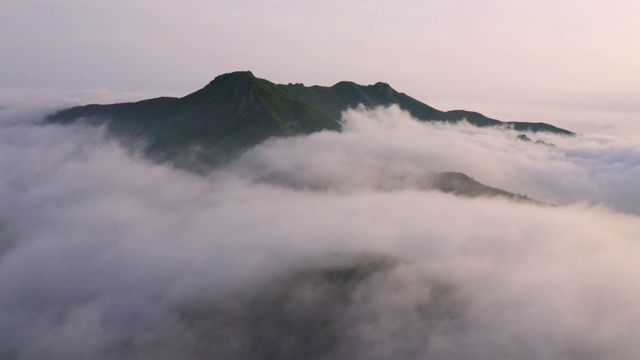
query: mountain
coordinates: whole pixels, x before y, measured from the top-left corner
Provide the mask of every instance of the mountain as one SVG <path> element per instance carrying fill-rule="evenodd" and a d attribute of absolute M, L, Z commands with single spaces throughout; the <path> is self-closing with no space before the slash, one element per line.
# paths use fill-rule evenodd
<path fill-rule="evenodd" d="M 545 204 L 536 200 L 530 198 L 526 195 L 516 194 L 507 191 L 482 184 L 471 177 L 465 174 L 457 172 L 444 172 L 435 174 L 431 186 L 432 188 L 439 191 L 467 197 L 497 197 L 538 204 Z"/>
<path fill-rule="evenodd" d="M 409 261 L 382 254 L 366 253 L 362 254 L 336 253 L 321 260 L 309 259 L 305 264 L 271 276 L 243 294 L 230 294 L 214 300 L 196 301 L 189 304 L 175 306 L 173 310 L 183 330 L 195 344 L 190 358 L 201 359 L 330 359 L 355 358 L 346 354 L 363 353 L 363 346 L 347 351 L 350 341 L 360 344 L 371 340 L 370 329 L 380 323 L 378 310 L 369 305 L 386 300 L 383 306 L 404 310 L 399 316 L 410 317 L 429 325 L 411 330 L 420 332 L 420 339 L 428 341 L 435 328 L 450 328 L 459 323 L 465 314 L 466 304 L 461 301 L 455 284 L 420 269 Z M 422 294 L 416 302 L 389 301 L 387 289 L 404 294 L 415 294 L 416 283 Z M 345 326 L 345 321 L 356 321 L 357 326 Z M 412 282 L 406 281 L 408 275 Z"/>
<path fill-rule="evenodd" d="M 181 98 L 163 97 L 130 103 L 79 106 L 60 111 L 47 117 L 46 122 L 66 124 L 79 120 L 98 125 L 105 124 L 112 134 L 147 140 L 147 154 L 160 161 L 179 159 L 190 148 L 195 146 L 200 149 L 198 162 L 217 163 L 240 150 L 257 144 L 272 136 L 288 136 L 311 133 L 322 130 L 341 130 L 339 121 L 342 110 L 362 104 L 367 107 L 383 106 L 396 104 L 419 120 L 457 122 L 464 119 L 477 126 L 509 126 L 519 131 L 548 132 L 570 135 L 574 133 L 545 123 L 503 122 L 489 118 L 479 113 L 460 110 L 444 112 L 427 105 L 403 93 L 398 92 L 384 82 L 366 86 L 344 81 L 329 87 L 294 84 L 280 85 L 256 77 L 249 71 L 220 75 L 200 90 Z"/>

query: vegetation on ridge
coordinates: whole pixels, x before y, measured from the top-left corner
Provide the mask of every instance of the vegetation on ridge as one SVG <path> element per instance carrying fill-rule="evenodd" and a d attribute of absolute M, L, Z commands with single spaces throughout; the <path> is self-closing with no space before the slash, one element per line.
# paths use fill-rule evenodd
<path fill-rule="evenodd" d="M 350 107 L 361 105 L 372 107 L 396 104 L 419 120 L 456 122 L 464 119 L 477 126 L 491 126 L 506 125 L 522 131 L 546 131 L 563 134 L 573 134 L 566 130 L 542 123 L 504 123 L 478 113 L 459 110 L 443 112 L 396 91 L 385 83 L 364 86 L 344 81 L 329 87 L 295 84 L 279 85 L 256 77 L 249 71 L 220 75 L 202 89 L 181 98 L 164 97 L 136 102 L 107 105 L 86 105 L 63 110 L 48 117 L 47 121 L 53 123 L 69 123 L 81 119 L 91 124 L 106 124 L 111 133 L 148 141 L 147 153 L 157 160 L 177 160 L 191 147 L 198 146 L 201 150 L 195 163 L 204 164 L 216 163 L 239 150 L 255 145 L 273 136 L 288 136 L 311 133 L 323 130 L 340 130 L 340 113 Z"/>

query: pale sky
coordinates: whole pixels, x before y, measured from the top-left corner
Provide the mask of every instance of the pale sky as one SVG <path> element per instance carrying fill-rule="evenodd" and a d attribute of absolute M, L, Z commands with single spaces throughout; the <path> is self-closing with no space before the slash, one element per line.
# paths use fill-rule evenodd
<path fill-rule="evenodd" d="M 535 1 L 513 0 L 388 1 L 372 0 L 351 1 L 283 0 L 264 1 L 146 0 L 0 0 L 0 88 L 50 89 L 64 91 L 81 91 L 101 89 L 117 92 L 180 96 L 199 89 L 219 74 L 239 70 L 251 70 L 257 76 L 278 83 L 300 82 L 306 85 L 331 85 L 344 79 L 366 84 L 383 81 L 423 102 L 442 109 L 464 108 L 479 111 L 502 120 L 547 121 L 544 108 L 601 115 L 584 120 L 591 121 L 599 117 L 640 127 L 640 1 L 624 0 L 541 0 Z M 540 114 L 518 116 L 519 109 L 539 109 Z"/>

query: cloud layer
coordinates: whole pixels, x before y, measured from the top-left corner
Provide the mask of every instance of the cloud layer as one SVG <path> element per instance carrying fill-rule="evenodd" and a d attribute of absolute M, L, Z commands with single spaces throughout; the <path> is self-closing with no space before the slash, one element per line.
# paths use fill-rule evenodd
<path fill-rule="evenodd" d="M 640 180 L 640 139 L 636 137 L 623 138 L 592 135 L 584 135 L 573 137 L 556 136 L 549 134 L 531 134 L 531 138 L 557 145 L 553 148 L 515 140 L 517 132 L 474 127 L 470 125 L 424 124 L 416 121 L 396 107 L 371 111 L 363 109 L 345 112 L 344 133 L 323 132 L 296 139 L 279 139 L 250 150 L 238 163 L 241 172 L 250 177 L 285 179 L 301 186 L 357 189 L 364 187 L 391 187 L 418 182 L 431 172 L 458 171 L 474 177 L 480 182 L 557 204 L 566 204 L 584 201 L 593 204 L 602 204 L 619 210 L 640 213 L 640 194 L 634 188 Z"/>
<path fill-rule="evenodd" d="M 250 150 L 234 163 L 203 177 L 154 164 L 104 136 L 104 128 L 40 126 L 4 118 L 0 139 L 0 307 L 0 357 L 21 359 L 204 358 L 216 355 L 231 358 L 341 358 L 381 359 L 399 355 L 406 358 L 628 359 L 638 353 L 640 283 L 637 279 L 639 196 L 632 185 L 638 183 L 640 156 L 638 138 L 530 136 L 554 143 L 556 148 L 515 141 L 515 132 L 470 127 L 417 123 L 395 107 L 370 111 L 362 109 L 345 113 L 343 133 L 323 132 L 304 137 L 272 140 Z M 546 207 L 485 198 L 466 199 L 420 188 L 425 176 L 435 171 L 462 171 L 486 184 L 561 205 Z"/>

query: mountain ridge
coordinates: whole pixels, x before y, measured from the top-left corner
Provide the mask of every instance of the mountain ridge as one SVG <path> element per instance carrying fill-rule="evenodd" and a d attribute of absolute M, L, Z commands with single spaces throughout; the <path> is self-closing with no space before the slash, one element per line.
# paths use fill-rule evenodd
<path fill-rule="evenodd" d="M 528 197 L 526 194 L 522 195 L 486 185 L 463 173 L 457 172 L 442 172 L 433 175 L 433 180 L 431 187 L 436 190 L 446 193 L 473 198 L 476 197 L 490 197 L 507 199 L 534 204 L 541 205 L 554 206 L 551 204 L 544 203 Z"/>
<path fill-rule="evenodd" d="M 392 88 L 389 84 L 381 82 L 370 85 L 361 85 L 348 81 L 341 81 L 330 87 L 298 84 L 278 84 L 256 77 L 249 70 L 218 75 L 203 88 L 183 97 L 161 97 L 134 102 L 105 105 L 92 104 L 65 109 L 49 116 L 44 120 L 48 123 L 67 124 L 81 119 L 90 124 L 100 125 L 105 123 L 110 133 L 146 140 L 148 144 L 146 152 L 159 161 L 174 161 L 195 145 L 201 149 L 199 153 L 200 161 L 215 164 L 241 150 L 257 144 L 272 136 L 290 136 L 308 134 L 323 130 L 340 131 L 340 116 L 344 110 L 362 105 L 369 107 L 396 105 L 407 111 L 418 120 L 455 123 L 464 120 L 476 126 L 507 126 L 519 131 L 545 131 L 567 135 L 574 133 L 545 123 L 505 122 L 490 118 L 476 112 L 457 110 L 445 112 L 436 109 Z"/>

